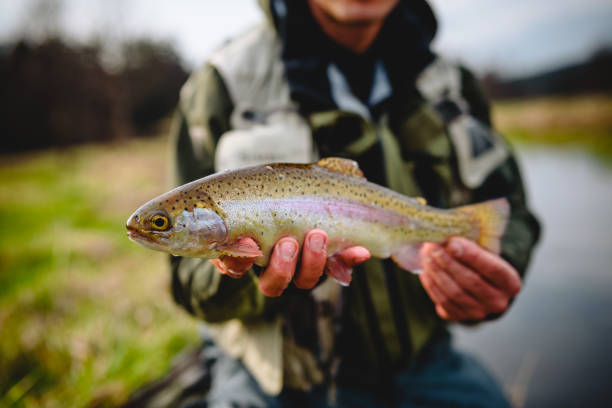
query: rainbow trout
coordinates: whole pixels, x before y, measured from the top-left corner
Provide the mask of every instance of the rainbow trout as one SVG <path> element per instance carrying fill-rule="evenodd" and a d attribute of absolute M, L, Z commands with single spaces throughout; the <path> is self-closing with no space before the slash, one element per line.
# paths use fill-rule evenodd
<path fill-rule="evenodd" d="M 276 163 L 217 173 L 181 186 L 146 203 L 133 213 L 126 223 L 130 239 L 148 248 L 186 257 L 217 258 L 222 256 L 252 257 L 257 265 L 266 266 L 273 246 L 282 236 L 294 236 L 301 243 L 308 230 L 319 228 L 328 233 L 328 257 L 347 247 L 358 245 L 367 248 L 374 257 L 385 258 L 391 257 L 401 268 L 415 272 L 420 269 L 418 249 L 425 242 L 443 242 L 453 235 L 465 237 L 496 253 L 500 251 L 500 238 L 504 232 L 509 214 L 509 206 L 505 198 L 446 210 L 429 207 L 422 198 L 411 198 L 367 181 L 354 161 L 337 158 L 326 158 L 311 164 Z M 342 283 L 350 283 L 350 273 L 343 273 L 327 268 L 326 272 Z M 259 246 L 245 245 L 245 237 L 252 238 Z"/>

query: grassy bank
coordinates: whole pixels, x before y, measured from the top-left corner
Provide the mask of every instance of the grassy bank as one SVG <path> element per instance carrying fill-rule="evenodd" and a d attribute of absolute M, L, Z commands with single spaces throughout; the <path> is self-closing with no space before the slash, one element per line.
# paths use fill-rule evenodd
<path fill-rule="evenodd" d="M 164 139 L 155 140 L 126 142 L 109 146 L 94 146 L 2 158 L 0 169 L 0 325 L 0 406 L 59 406 L 114 405 L 125 398 L 135 387 L 162 374 L 167 368 L 172 358 L 188 344 L 196 342 L 195 322 L 173 304 L 168 291 L 167 256 L 145 250 L 126 239 L 124 223 L 129 213 L 146 200 L 167 188 L 167 147 Z"/>
<path fill-rule="evenodd" d="M 514 143 L 537 146 L 574 148 L 587 150 L 607 162 L 612 164 L 612 95 L 585 95 L 576 97 L 556 98 L 543 98 L 528 100 L 504 101 L 493 104 L 493 119 L 496 127 Z"/>

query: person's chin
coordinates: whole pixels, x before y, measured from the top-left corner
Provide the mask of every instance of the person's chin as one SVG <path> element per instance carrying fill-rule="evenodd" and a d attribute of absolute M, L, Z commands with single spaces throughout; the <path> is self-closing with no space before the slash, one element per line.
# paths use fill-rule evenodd
<path fill-rule="evenodd" d="M 388 14 L 397 4 L 399 0 L 337 0 L 330 3 L 323 2 L 320 0 L 310 0 L 319 7 L 322 12 L 326 14 L 329 18 L 337 23 L 352 26 L 367 26 L 380 21 L 384 19 Z"/>

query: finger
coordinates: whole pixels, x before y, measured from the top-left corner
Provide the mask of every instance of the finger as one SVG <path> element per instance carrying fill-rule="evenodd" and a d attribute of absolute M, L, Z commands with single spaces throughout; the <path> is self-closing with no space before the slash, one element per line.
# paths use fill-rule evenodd
<path fill-rule="evenodd" d="M 227 269 L 223 263 L 220 259 L 210 259 L 209 261 L 217 268 L 219 272 L 223 274 L 227 274 Z"/>
<path fill-rule="evenodd" d="M 343 250 L 334 254 L 330 257 L 327 260 L 325 268 L 327 275 L 333 278 L 343 286 L 348 286 L 352 279 L 352 269 L 353 267 L 362 263 L 369 259 L 371 255 L 367 249 L 363 247 L 355 246 Z"/>
<path fill-rule="evenodd" d="M 247 271 L 235 270 L 227 267 L 225 263 L 220 259 L 210 259 L 210 262 L 217 268 L 219 272 L 228 276 L 232 278 L 236 279 L 240 278 L 245 275 L 248 270 L 247 268 Z"/>
<path fill-rule="evenodd" d="M 501 313 L 507 309 L 509 296 L 486 281 L 477 273 L 454 259 L 445 251 L 437 251 L 432 254 L 433 261 L 447 272 L 457 284 L 476 299 L 483 305 L 486 313 Z"/>
<path fill-rule="evenodd" d="M 445 310 L 441 305 L 437 305 L 436 304 L 435 309 L 438 315 L 442 318 L 446 320 L 458 320 L 453 318 L 450 313 Z"/>
<path fill-rule="evenodd" d="M 433 280 L 440 292 L 454 305 L 458 306 L 464 312 L 465 318 L 474 319 L 481 319 L 485 318 L 487 313 L 484 305 L 483 305 L 470 294 L 463 289 L 447 272 L 436 263 L 432 257 L 426 257 L 423 261 L 424 269 Z M 438 249 L 431 254 L 434 254 L 444 250 Z M 446 304 L 442 304 L 448 312 L 449 310 Z"/>
<path fill-rule="evenodd" d="M 280 296 L 289 284 L 293 277 L 295 271 L 299 249 L 298 243 L 296 239 L 291 237 L 285 237 L 278 241 L 273 250 L 268 268 L 264 270 L 259 279 L 259 288 L 262 293 L 267 296 L 272 297 Z"/>
<path fill-rule="evenodd" d="M 221 261 L 225 267 L 227 275 L 235 278 L 244 276 L 253 265 L 255 258 L 239 258 L 233 257 L 225 256 L 221 258 Z"/>
<path fill-rule="evenodd" d="M 452 237 L 447 244 L 447 249 L 449 253 L 481 275 L 488 281 L 500 289 L 510 294 L 515 295 L 521 290 L 521 280 L 517 271 L 507 262 L 499 256 L 488 251 L 472 241 L 459 237 Z"/>
<path fill-rule="evenodd" d="M 454 320 L 458 321 L 463 320 L 466 318 L 462 310 L 451 302 L 437 286 L 435 282 L 428 272 L 426 270 L 418 276 L 424 288 L 436 306 L 436 311 L 440 317 L 446 320 Z"/>
<path fill-rule="evenodd" d="M 368 260 L 371 256 L 370 252 L 366 248 L 358 246 L 347 248 L 341 251 L 336 254 L 342 261 L 346 265 L 349 267 L 353 267 L 358 265 Z"/>
<path fill-rule="evenodd" d="M 447 244 L 447 251 L 454 257 L 479 274 L 489 282 L 509 295 L 514 296 L 521 290 L 521 279 L 517 271 L 507 262 L 499 256 L 488 251 L 471 241 L 460 237 L 452 237 Z"/>
<path fill-rule="evenodd" d="M 427 242 L 422 245 L 420 249 L 420 253 L 421 259 L 425 259 L 427 256 L 431 256 L 432 253 L 437 250 L 443 248 L 442 244 Z"/>
<path fill-rule="evenodd" d="M 326 233 L 320 229 L 316 229 L 311 231 L 306 235 L 302 249 L 301 264 L 299 272 L 294 280 L 295 285 L 299 288 L 308 289 L 313 288 L 319 280 L 323 272 L 327 258 L 327 246 L 328 238 Z"/>
<path fill-rule="evenodd" d="M 420 247 L 419 252 L 419 257 L 421 264 L 421 271 L 423 271 L 423 265 L 424 261 L 427 257 L 431 257 L 431 254 L 435 251 L 444 247 L 441 244 L 429 242 L 426 242 Z"/>

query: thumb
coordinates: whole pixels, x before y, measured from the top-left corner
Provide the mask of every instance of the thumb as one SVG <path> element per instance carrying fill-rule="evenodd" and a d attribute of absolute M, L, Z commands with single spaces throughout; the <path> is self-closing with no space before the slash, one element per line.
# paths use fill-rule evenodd
<path fill-rule="evenodd" d="M 368 260 L 371 256 L 370 252 L 366 248 L 358 246 L 347 248 L 339 252 L 337 255 L 347 266 L 352 267 L 360 264 Z"/>
<path fill-rule="evenodd" d="M 254 258 L 238 258 L 225 256 L 220 259 L 211 259 L 210 262 L 218 269 L 220 273 L 225 274 L 233 278 L 239 278 L 245 275 L 252 266 L 254 262 Z"/>

